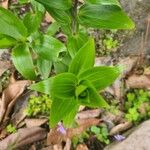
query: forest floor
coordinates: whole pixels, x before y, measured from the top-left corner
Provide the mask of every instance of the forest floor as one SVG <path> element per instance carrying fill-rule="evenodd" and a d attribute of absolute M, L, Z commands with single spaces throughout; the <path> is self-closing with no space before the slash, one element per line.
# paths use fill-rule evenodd
<path fill-rule="evenodd" d="M 150 7 L 146 0 L 142 4 L 138 1 L 132 2 L 132 5 L 128 6 L 126 1 L 121 1 L 124 8 L 135 22 L 136 26 L 136 29 L 131 31 L 107 30 L 89 30 L 90 34 L 94 35 L 96 43 L 96 53 L 95 66 L 108 65 L 120 65 L 124 66 L 124 71 L 115 82 L 113 85 L 101 92 L 111 107 L 108 109 L 90 109 L 86 107 L 81 107 L 76 117 L 76 121 L 79 126 L 75 128 L 70 128 L 66 130 L 68 136 L 60 134 L 57 130 L 49 130 L 48 123 L 48 114 L 41 112 L 44 107 L 46 111 L 50 109 L 50 105 L 47 107 L 47 101 L 49 101 L 49 97 L 45 95 L 39 95 L 37 93 L 27 89 L 27 85 L 31 84 L 29 80 L 24 80 L 20 74 L 15 69 L 12 63 L 10 54 L 11 50 L 7 50 L 0 51 L 0 117 L 3 121 L 0 125 L 0 150 L 5 150 L 6 146 L 8 150 L 53 150 L 68 150 L 72 149 L 81 150 L 100 150 L 107 149 L 108 144 L 111 146 L 107 150 L 118 150 L 111 147 L 112 143 L 116 145 L 127 139 L 135 129 L 133 129 L 150 118 L 150 41 L 150 17 L 149 19 L 150 11 Z M 44 27 L 51 23 L 51 17 L 47 14 L 41 26 Z M 27 6 L 19 8 L 19 13 L 25 13 Z M 8 1 L 0 2 L 3 7 L 8 8 Z M 63 40 L 64 39 L 63 34 L 59 34 L 58 37 Z"/>

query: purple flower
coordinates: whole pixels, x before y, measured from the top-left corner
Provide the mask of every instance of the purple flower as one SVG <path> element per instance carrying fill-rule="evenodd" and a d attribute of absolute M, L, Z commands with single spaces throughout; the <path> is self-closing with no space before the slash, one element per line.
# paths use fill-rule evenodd
<path fill-rule="evenodd" d="M 118 141 L 122 141 L 126 138 L 124 136 L 117 134 L 118 135 L 114 135 L 114 138 Z"/>
<path fill-rule="evenodd" d="M 62 124 L 63 123 L 58 123 L 57 131 L 63 134 L 66 134 L 66 130 Z"/>

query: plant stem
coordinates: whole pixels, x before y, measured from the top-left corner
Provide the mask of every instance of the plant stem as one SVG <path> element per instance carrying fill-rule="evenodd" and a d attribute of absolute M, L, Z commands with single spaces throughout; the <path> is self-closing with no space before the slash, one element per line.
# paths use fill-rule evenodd
<path fill-rule="evenodd" d="M 77 16 L 77 12 L 78 0 L 74 0 L 73 3 L 73 7 L 72 18 L 73 16 L 72 25 L 72 29 L 74 36 L 76 34 L 78 29 Z"/>

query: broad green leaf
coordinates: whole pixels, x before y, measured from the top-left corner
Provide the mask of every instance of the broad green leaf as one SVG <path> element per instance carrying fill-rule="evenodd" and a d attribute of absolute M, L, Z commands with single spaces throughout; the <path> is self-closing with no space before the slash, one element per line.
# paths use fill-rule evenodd
<path fill-rule="evenodd" d="M 28 33 L 29 35 L 37 30 L 38 30 L 39 26 L 40 28 L 40 22 L 41 24 L 43 14 L 39 11 L 38 12 L 32 13 L 30 12 L 25 15 L 27 16 L 25 16 L 23 21 L 25 26 L 26 26 L 27 30 L 28 30 Z"/>
<path fill-rule="evenodd" d="M 54 77 L 54 78 L 51 90 L 51 94 L 52 98 L 55 97 L 62 99 L 68 99 L 74 97 L 75 97 L 75 89 L 78 81 L 77 80 L 76 76 L 74 74 L 70 73 L 62 73 L 58 75 Z"/>
<path fill-rule="evenodd" d="M 56 9 L 66 10 L 71 8 L 72 4 L 72 0 L 35 0 L 40 3 L 46 7 Z"/>
<path fill-rule="evenodd" d="M 51 95 L 51 91 L 50 93 L 51 90 L 54 77 L 50 77 L 52 78 L 49 78 L 40 82 L 33 84 L 30 86 L 30 89 L 33 90 L 46 94 Z"/>
<path fill-rule="evenodd" d="M 88 87 L 84 85 L 81 84 L 77 86 L 76 89 L 75 93 L 76 97 L 77 97 L 87 89 Z"/>
<path fill-rule="evenodd" d="M 38 70 L 43 79 L 44 79 L 48 78 L 51 71 L 52 63 L 51 61 L 46 60 L 39 57 L 37 59 L 37 64 Z"/>
<path fill-rule="evenodd" d="M 30 0 L 30 2 L 32 6 L 33 11 L 36 12 L 40 11 L 40 12 L 44 13 L 45 11 L 45 9 L 43 5 L 38 2 L 34 0 Z"/>
<path fill-rule="evenodd" d="M 92 4 L 84 4 L 80 9 L 78 15 L 78 19 L 79 23 L 87 27 L 99 28 L 108 29 L 133 29 L 135 26 L 131 19 L 120 9 L 121 8 L 115 5 L 110 5 Z"/>
<path fill-rule="evenodd" d="M 70 111 L 63 119 L 63 123 L 65 126 L 66 127 L 72 127 L 75 120 L 75 117 L 79 109 L 79 104 L 75 104 L 75 105 Z M 75 101 L 76 101 L 76 100 L 75 99 Z"/>
<path fill-rule="evenodd" d="M 117 1 L 119 0 L 86 0 L 86 2 L 88 2 L 92 4 L 96 4 L 109 5 L 117 5 L 117 6 L 121 7 L 119 2 Z"/>
<path fill-rule="evenodd" d="M 63 11 L 58 9 L 54 9 L 48 8 L 46 6 L 46 9 L 50 14 L 57 22 L 61 24 L 66 25 L 70 24 L 72 19 L 71 20 L 71 15 L 69 11 Z"/>
<path fill-rule="evenodd" d="M 80 81 L 85 80 L 86 80 L 90 81 L 97 90 L 101 90 L 105 88 L 114 82 L 121 72 L 121 68 L 119 67 L 114 67 L 102 66 L 98 66 L 100 67 L 95 67 L 87 70 L 83 72 L 80 74 L 79 74 L 78 78 Z"/>
<path fill-rule="evenodd" d="M 47 35 L 41 35 L 36 39 L 34 40 L 33 47 L 34 51 L 41 57 L 50 61 L 57 61 L 58 57 L 60 52 L 62 52 L 66 51 L 66 48 L 64 44 L 55 38 L 52 37 Z"/>
<path fill-rule="evenodd" d="M 86 106 L 95 108 L 96 106 L 96 108 L 99 107 L 107 107 L 109 106 L 106 101 L 102 98 L 103 97 L 99 95 L 99 94 L 93 85 L 88 81 L 85 81 L 81 84 L 86 86 L 88 87 L 86 91 L 87 91 L 87 95 L 86 95 L 84 99 L 84 97 L 80 97 L 79 95 L 78 100 L 81 105 L 85 105 Z"/>
<path fill-rule="evenodd" d="M 36 76 L 34 66 L 32 60 L 31 53 L 30 55 L 29 47 L 25 44 L 21 44 L 17 45 L 14 49 L 13 47 L 12 55 L 12 59 L 13 63 L 17 69 L 25 78 L 33 80 L 37 77 Z"/>
<path fill-rule="evenodd" d="M 89 68 L 93 67 L 94 63 L 95 51 L 94 39 L 90 38 L 87 43 L 84 43 L 86 44 L 82 47 L 80 49 L 77 53 L 73 60 L 72 61 L 69 67 L 69 72 L 74 74 L 77 75 L 82 72 Z"/>
<path fill-rule="evenodd" d="M 0 35 L 0 49 L 9 48 L 15 45 L 17 42 L 15 39 L 10 37 L 6 35 Z"/>
<path fill-rule="evenodd" d="M 51 24 L 50 25 L 46 31 L 46 34 L 51 36 L 55 35 L 58 30 L 59 32 L 60 24 L 57 22 L 55 22 Z"/>
<path fill-rule="evenodd" d="M 69 54 L 67 52 L 64 57 L 63 57 L 59 60 L 56 62 L 54 62 L 54 67 L 56 74 L 63 73 L 63 72 L 67 72 L 69 67 L 70 61 L 71 63 L 71 58 Z"/>
<path fill-rule="evenodd" d="M 58 62 L 54 62 L 54 67 L 56 74 L 63 73 L 68 71 L 68 66 L 61 61 L 56 61 Z"/>
<path fill-rule="evenodd" d="M 77 106 L 77 101 L 73 98 L 71 99 L 54 99 L 52 103 L 50 115 L 50 127 L 52 128 L 56 126 L 58 122 L 62 121 L 65 117 L 65 120 L 68 114 L 69 116 L 71 112 L 72 113 L 72 110 L 75 110 Z M 71 124 L 71 121 L 74 119 L 69 117 L 68 120 L 69 118 L 71 119 L 70 122 Z M 70 115 L 72 116 L 74 113 L 72 114 Z"/>
<path fill-rule="evenodd" d="M 72 58 L 74 58 L 74 57 L 78 51 L 88 40 L 87 35 L 81 33 L 79 34 L 78 34 L 71 36 L 68 37 L 67 46 L 69 53 Z"/>
<path fill-rule="evenodd" d="M 27 30 L 23 23 L 11 12 L 10 11 L 5 9 L 1 7 L 0 8 L 0 34 L 6 35 L 18 40 L 22 40 L 24 41 L 27 35 Z"/>

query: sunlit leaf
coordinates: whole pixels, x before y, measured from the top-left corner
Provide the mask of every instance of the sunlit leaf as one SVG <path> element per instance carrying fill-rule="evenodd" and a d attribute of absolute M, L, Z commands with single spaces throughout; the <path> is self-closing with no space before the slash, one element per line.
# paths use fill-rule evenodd
<path fill-rule="evenodd" d="M 32 58 L 30 53 L 29 48 L 26 44 L 21 44 L 17 45 L 14 49 L 13 47 L 12 55 L 12 59 L 14 64 L 17 69 L 25 78 L 30 79 L 32 80 L 36 78 L 35 70 L 33 65 Z"/>
<path fill-rule="evenodd" d="M 93 67 L 94 63 L 95 51 L 94 39 L 90 38 L 87 43 L 86 42 L 84 46 L 83 44 L 83 48 L 82 46 L 80 50 L 79 50 L 74 58 L 71 63 L 69 68 L 69 72 L 73 73 L 73 74 L 77 75 L 82 72 L 89 68 Z"/>
<path fill-rule="evenodd" d="M 39 35 L 39 37 L 38 38 L 34 40 L 33 47 L 34 51 L 41 57 L 50 61 L 56 61 L 58 58 L 60 52 L 63 52 L 67 50 L 64 44 L 57 39 L 47 35 Z"/>
<path fill-rule="evenodd" d="M 0 34 L 6 35 L 16 39 L 19 40 L 25 40 L 25 39 L 27 35 L 27 30 L 23 23 L 11 12 L 10 11 L 5 9 L 1 7 L 0 8 Z"/>
<path fill-rule="evenodd" d="M 115 5 L 111 5 L 93 4 L 86 4 L 82 6 L 79 11 L 78 18 L 79 23 L 87 27 L 99 28 L 108 29 L 133 29 L 135 26 L 131 19 L 120 9 L 121 8 Z"/>
<path fill-rule="evenodd" d="M 97 90 L 101 90 L 105 88 L 114 82 L 121 72 L 121 68 L 119 67 L 114 67 L 102 66 L 98 66 L 100 67 L 95 67 L 87 70 L 79 75 L 78 78 L 78 79 L 82 81 L 82 80 L 86 80 L 90 81 Z"/>

